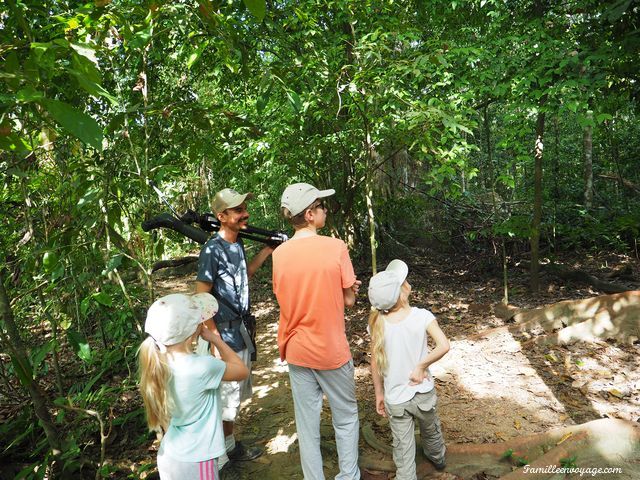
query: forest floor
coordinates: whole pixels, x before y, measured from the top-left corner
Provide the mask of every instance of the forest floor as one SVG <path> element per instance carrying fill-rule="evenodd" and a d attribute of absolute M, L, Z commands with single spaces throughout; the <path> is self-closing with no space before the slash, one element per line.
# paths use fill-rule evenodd
<path fill-rule="evenodd" d="M 503 291 L 500 272 L 488 274 L 482 260 L 477 258 L 432 256 L 405 258 L 409 266 L 409 281 L 413 287 L 411 304 L 431 310 L 451 342 L 451 351 L 432 368 L 439 398 L 438 409 L 447 443 L 492 443 L 603 418 L 617 418 L 640 422 L 640 343 L 620 344 L 612 341 L 582 342 L 567 346 L 522 345 L 523 339 L 505 331 L 483 339 L 471 340 L 471 336 L 506 323 L 493 314 L 493 306 L 501 302 Z M 258 319 L 259 356 L 253 370 L 254 396 L 244 406 L 237 424 L 237 437 L 265 447 L 265 456 L 243 465 L 243 478 L 280 479 L 301 479 L 294 418 L 286 364 L 280 361 L 276 342 L 278 319 L 278 309 L 266 275 L 259 275 L 252 288 L 253 310 Z M 375 413 L 373 387 L 369 371 L 367 320 L 369 308 L 364 287 L 355 308 L 347 313 L 347 331 L 356 367 L 356 382 L 361 426 L 370 425 L 378 440 L 390 445 L 388 421 Z M 558 280 L 543 275 L 541 292 L 535 296 L 527 292 L 528 271 L 515 268 L 509 274 L 509 303 L 522 308 L 532 308 L 564 300 L 591 297 L 601 294 L 587 286 Z M 605 258 L 564 259 L 565 263 L 601 276 L 622 264 L 631 265 L 633 278 L 640 278 L 637 259 L 610 255 Z M 338 471 L 329 409 L 325 402 L 321 428 L 325 474 L 331 479 Z M 159 294 L 193 290 L 193 279 L 191 275 L 159 279 L 156 284 Z M 361 436 L 361 454 L 382 458 L 383 454 L 372 449 Z M 393 473 L 364 472 L 364 478 L 393 478 Z M 452 474 L 432 473 L 420 478 L 459 478 Z M 366 286 L 371 272 L 360 270 L 357 274 Z M 489 473 L 479 472 L 473 478 L 496 478 Z M 638 283 L 629 285 L 629 289 L 638 289 Z"/>

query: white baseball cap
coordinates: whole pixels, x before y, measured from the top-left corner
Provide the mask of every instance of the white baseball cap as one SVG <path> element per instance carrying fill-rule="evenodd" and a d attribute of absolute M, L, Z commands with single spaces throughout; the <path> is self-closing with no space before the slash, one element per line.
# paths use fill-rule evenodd
<path fill-rule="evenodd" d="M 393 307 L 397 302 L 400 294 L 401 288 L 408 274 L 408 266 L 401 260 L 395 259 L 390 262 L 385 270 L 376 274 L 371 278 L 368 289 L 368 295 L 371 305 L 378 310 L 387 310 Z"/>
<path fill-rule="evenodd" d="M 212 207 L 215 213 L 220 213 L 227 209 L 236 207 L 242 204 L 244 201 L 253 197 L 252 193 L 241 194 L 235 190 L 230 188 L 225 188 L 215 194 Z"/>
<path fill-rule="evenodd" d="M 205 292 L 192 295 L 180 293 L 167 295 L 156 300 L 148 310 L 144 329 L 155 341 L 159 348 L 164 351 L 163 346 L 178 344 L 185 340 L 195 332 L 199 324 L 213 317 L 218 312 L 218 302 L 211 294 Z"/>
<path fill-rule="evenodd" d="M 315 201 L 320 198 L 324 198 L 335 194 L 335 189 L 319 190 L 313 186 L 307 183 L 297 183 L 288 186 L 284 191 L 281 198 L 281 207 L 287 208 L 293 217 L 302 212 Z"/>

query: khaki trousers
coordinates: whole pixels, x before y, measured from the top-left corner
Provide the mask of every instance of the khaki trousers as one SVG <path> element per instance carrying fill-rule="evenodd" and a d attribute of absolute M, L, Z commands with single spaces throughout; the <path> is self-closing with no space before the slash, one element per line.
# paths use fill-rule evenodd
<path fill-rule="evenodd" d="M 415 421 L 419 424 L 421 444 L 425 456 L 436 465 L 444 464 L 446 451 L 440 422 L 435 409 L 438 400 L 434 389 L 426 393 L 418 393 L 410 400 L 400 404 L 392 405 L 385 403 L 386 410 L 388 415 L 393 438 L 393 458 L 396 465 L 396 480 L 416 480 L 416 470 L 415 455 L 416 451 L 415 432 Z"/>

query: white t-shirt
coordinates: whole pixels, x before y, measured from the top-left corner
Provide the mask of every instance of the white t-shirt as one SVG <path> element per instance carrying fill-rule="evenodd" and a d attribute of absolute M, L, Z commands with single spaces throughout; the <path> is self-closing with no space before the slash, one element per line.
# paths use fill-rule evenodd
<path fill-rule="evenodd" d="M 195 355 L 170 356 L 169 364 L 171 371 L 171 377 L 169 381 L 169 392 L 175 403 L 168 429 L 162 440 L 159 453 L 181 462 L 200 462 L 218 457 L 225 452 L 224 434 L 222 430 L 221 409 L 219 386 L 226 368 L 225 363 L 209 354 Z"/>
<path fill-rule="evenodd" d="M 394 323 L 384 320 L 384 345 L 388 366 L 384 380 L 384 397 L 387 404 L 395 405 L 409 401 L 417 393 L 425 393 L 430 391 L 435 387 L 430 373 L 420 385 L 409 385 L 409 376 L 418 363 L 428 355 L 427 335 L 426 328 L 435 317 L 429 310 L 412 307 L 410 314 L 398 323 Z"/>

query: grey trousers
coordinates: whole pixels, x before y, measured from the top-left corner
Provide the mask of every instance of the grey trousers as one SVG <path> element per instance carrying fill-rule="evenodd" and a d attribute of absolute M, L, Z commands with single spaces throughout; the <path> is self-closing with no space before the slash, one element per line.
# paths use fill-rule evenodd
<path fill-rule="evenodd" d="M 360 476 L 358 464 L 359 423 L 355 389 L 353 360 L 351 360 L 338 369 L 330 370 L 318 370 L 289 364 L 289 374 L 292 392 L 301 463 L 305 480 L 325 480 L 321 452 L 320 417 L 323 400 L 323 394 L 327 396 L 331 410 L 340 470 L 335 480 L 358 480 Z"/>
<path fill-rule="evenodd" d="M 437 399 L 435 388 L 429 392 L 416 394 L 411 400 L 400 404 L 392 405 L 385 403 L 393 438 L 393 458 L 396 465 L 396 480 L 417 480 L 415 459 L 416 447 L 414 429 L 414 421 L 417 421 L 419 425 L 422 448 L 426 457 L 435 464 L 444 464 L 446 449 L 442 433 L 440 421 L 435 410 Z"/>

